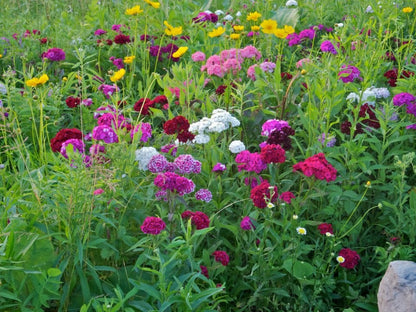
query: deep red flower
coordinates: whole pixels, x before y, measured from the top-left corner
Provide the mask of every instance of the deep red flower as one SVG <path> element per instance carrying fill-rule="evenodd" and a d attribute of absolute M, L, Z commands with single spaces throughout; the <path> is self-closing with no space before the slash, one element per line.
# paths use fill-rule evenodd
<path fill-rule="evenodd" d="M 270 133 L 268 138 L 267 141 L 268 144 L 277 144 L 281 146 L 284 150 L 288 150 L 291 149 L 292 145 L 291 144 L 291 140 L 290 136 L 294 136 L 295 132 L 290 126 L 286 126 L 277 131 L 277 129 Z"/>
<path fill-rule="evenodd" d="M 221 85 L 216 89 L 215 93 L 218 95 L 223 95 L 227 87 L 226 85 Z"/>
<path fill-rule="evenodd" d="M 286 203 L 290 204 L 292 199 L 296 197 L 295 196 L 292 192 L 286 191 L 288 192 L 282 192 L 280 195 L 280 199 Z"/>
<path fill-rule="evenodd" d="M 149 115 L 150 113 L 149 108 L 152 107 L 153 107 L 153 105 L 152 101 L 148 98 L 141 98 L 134 104 L 134 108 L 133 109 L 138 112 L 142 115 Z"/>
<path fill-rule="evenodd" d="M 260 156 L 263 161 L 264 162 L 268 164 L 273 163 L 284 163 L 286 158 L 285 157 L 285 151 L 280 145 L 272 144 L 268 144 L 262 148 L 261 147 L 261 151 Z"/>
<path fill-rule="evenodd" d="M 254 205 L 257 207 L 262 209 L 267 207 L 267 203 L 265 199 L 266 198 L 272 203 L 276 201 L 278 197 L 278 190 L 276 186 L 272 186 L 273 194 L 272 196 L 270 185 L 267 180 L 263 180 L 260 184 L 252 189 L 251 192 L 250 198 L 252 199 Z"/>
<path fill-rule="evenodd" d="M 325 180 L 328 182 L 335 181 L 336 177 L 337 171 L 326 159 L 324 153 L 320 153 L 308 158 L 304 161 L 293 165 L 293 171 L 302 171 L 304 175 L 309 177 L 313 175 L 316 178 L 320 180 Z"/>
<path fill-rule="evenodd" d="M 80 105 L 81 101 L 81 99 L 77 97 L 78 98 L 75 98 L 71 96 L 69 96 L 66 100 L 66 105 L 70 108 L 74 108 Z"/>
<path fill-rule="evenodd" d="M 352 269 L 357 265 L 360 260 L 360 257 L 357 252 L 347 248 L 343 248 L 339 253 L 339 257 L 340 256 L 344 258 L 344 262 L 340 263 L 340 267 L 341 266 L 347 269 Z"/>
<path fill-rule="evenodd" d="M 215 251 L 211 254 L 215 257 L 215 261 L 218 262 L 222 262 L 220 263 L 224 266 L 227 266 L 229 262 L 229 255 L 224 251 L 216 250 L 218 251 Z"/>
<path fill-rule="evenodd" d="M 79 129 L 74 128 L 70 129 L 66 128 L 65 129 L 61 129 L 55 136 L 55 137 L 51 139 L 50 144 L 51 147 L 53 152 L 60 152 L 61 147 L 64 142 L 70 139 L 82 139 L 83 134 L 82 133 Z"/>
<path fill-rule="evenodd" d="M 126 44 L 131 42 L 130 37 L 130 36 L 122 34 L 119 34 L 114 37 L 114 43 L 119 44 Z"/>
<path fill-rule="evenodd" d="M 166 121 L 163 126 L 164 132 L 169 135 L 175 134 L 179 134 L 180 133 L 188 130 L 190 125 L 189 121 L 184 117 L 180 115 L 179 115 L 170 120 Z"/>
<path fill-rule="evenodd" d="M 141 229 L 143 233 L 147 234 L 158 235 L 164 228 L 165 230 L 166 225 L 162 219 L 161 218 L 149 216 L 150 217 L 146 217 L 146 218 L 141 226 Z"/>
<path fill-rule="evenodd" d="M 326 235 L 326 233 L 334 234 L 333 233 L 333 229 L 332 224 L 325 223 L 321 223 L 323 224 L 318 225 L 318 229 L 320 232 L 320 234 Z"/>
<path fill-rule="evenodd" d="M 208 270 L 206 266 L 200 265 L 201 274 L 202 274 L 207 278 L 209 278 Z"/>
<path fill-rule="evenodd" d="M 185 220 L 190 219 L 191 219 L 192 224 L 195 225 L 196 229 L 198 230 L 203 229 L 209 227 L 210 222 L 209 218 L 205 213 L 198 211 L 194 212 L 187 210 L 181 214 L 181 218 Z"/>

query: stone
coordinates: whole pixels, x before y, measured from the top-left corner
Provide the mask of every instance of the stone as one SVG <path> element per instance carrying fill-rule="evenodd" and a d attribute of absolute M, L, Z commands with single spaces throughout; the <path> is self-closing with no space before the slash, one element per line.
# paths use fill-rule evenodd
<path fill-rule="evenodd" d="M 378 293 L 377 295 L 379 312 L 416 312 L 416 263 L 411 261 L 392 261 L 380 283 Z"/>

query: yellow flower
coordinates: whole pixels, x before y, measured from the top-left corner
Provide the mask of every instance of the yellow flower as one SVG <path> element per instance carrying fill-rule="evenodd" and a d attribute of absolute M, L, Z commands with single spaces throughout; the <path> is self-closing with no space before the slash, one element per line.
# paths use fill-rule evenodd
<path fill-rule="evenodd" d="M 121 69 L 114 73 L 113 76 L 110 77 L 110 79 L 112 82 L 116 82 L 120 80 L 124 76 L 126 71 L 124 70 L 126 69 L 122 68 Z"/>
<path fill-rule="evenodd" d="M 30 87 L 36 87 L 45 83 L 49 80 L 49 77 L 45 74 L 44 74 L 37 78 L 36 77 L 26 81 L 26 85 Z"/>
<path fill-rule="evenodd" d="M 137 5 L 129 9 L 126 9 L 125 14 L 128 15 L 137 15 L 143 12 L 143 10 L 139 7 L 141 6 Z"/>
<path fill-rule="evenodd" d="M 125 56 L 123 62 L 126 64 L 131 64 L 135 58 L 135 56 Z"/>
<path fill-rule="evenodd" d="M 221 27 L 219 27 L 208 33 L 208 36 L 212 38 L 214 37 L 218 37 L 222 35 L 225 31 L 225 28 L 224 28 L 220 26 Z"/>
<path fill-rule="evenodd" d="M 0 58 L 4 57 L 2 56 L 4 55 L 0 54 Z"/>
<path fill-rule="evenodd" d="M 256 11 L 255 12 L 249 13 L 249 15 L 247 17 L 247 21 L 257 21 L 262 15 Z"/>
<path fill-rule="evenodd" d="M 251 26 L 251 30 L 254 31 L 259 31 L 260 29 L 260 27 L 256 25 L 255 26 Z"/>
<path fill-rule="evenodd" d="M 234 31 L 239 32 L 239 31 L 243 31 L 244 30 L 244 26 L 234 25 L 233 27 Z"/>
<path fill-rule="evenodd" d="M 230 35 L 230 39 L 232 39 L 236 40 L 240 38 L 240 34 L 233 33 L 231 34 Z"/>
<path fill-rule="evenodd" d="M 284 29 L 286 33 L 287 32 L 289 34 L 291 34 L 295 32 L 295 30 L 292 26 L 284 25 Z"/>
<path fill-rule="evenodd" d="M 180 35 L 182 32 L 182 26 L 176 27 L 174 27 L 171 25 L 166 21 L 164 23 L 165 27 L 166 25 L 165 33 L 166 35 L 175 36 Z"/>
<path fill-rule="evenodd" d="M 77 80 L 82 80 L 82 77 L 77 74 L 75 74 L 75 78 L 79 79 Z"/>
<path fill-rule="evenodd" d="M 337 256 L 339 257 L 336 257 L 336 259 L 338 263 L 342 263 L 345 262 L 345 258 L 341 256 Z"/>
<path fill-rule="evenodd" d="M 278 28 L 274 31 L 274 35 L 279 38 L 283 39 L 287 37 L 288 33 L 282 28 Z"/>
<path fill-rule="evenodd" d="M 179 49 L 171 55 L 173 56 L 171 57 L 178 58 L 182 56 L 187 52 L 188 48 L 189 47 L 179 47 Z"/>
<path fill-rule="evenodd" d="M 154 8 L 156 8 L 156 9 L 160 7 L 160 3 L 158 2 L 153 2 L 149 0 L 145 0 L 143 1 L 150 5 Z"/>
<path fill-rule="evenodd" d="M 62 80 L 64 82 L 65 82 L 69 79 L 67 77 L 63 77 Z"/>
<path fill-rule="evenodd" d="M 268 20 L 264 20 L 261 24 L 260 26 L 263 33 L 269 34 L 273 34 L 277 28 L 277 22 L 274 20 L 270 19 Z"/>
<path fill-rule="evenodd" d="M 405 13 L 410 13 L 414 10 L 410 7 L 406 7 L 401 10 Z"/>

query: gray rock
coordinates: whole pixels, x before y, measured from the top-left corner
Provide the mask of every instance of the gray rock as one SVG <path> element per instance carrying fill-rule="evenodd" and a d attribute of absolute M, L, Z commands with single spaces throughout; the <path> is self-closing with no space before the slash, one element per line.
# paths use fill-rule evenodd
<path fill-rule="evenodd" d="M 378 292 L 378 304 L 379 312 L 416 312 L 416 263 L 409 261 L 394 261 L 390 263 L 384 276 L 381 281 Z"/>

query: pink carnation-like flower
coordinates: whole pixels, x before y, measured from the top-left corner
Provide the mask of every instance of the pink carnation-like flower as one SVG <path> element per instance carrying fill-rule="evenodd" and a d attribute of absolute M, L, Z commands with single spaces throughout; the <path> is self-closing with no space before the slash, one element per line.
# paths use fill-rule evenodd
<path fill-rule="evenodd" d="M 94 194 L 96 196 L 101 194 L 104 193 L 104 190 L 101 188 L 97 189 L 93 192 L 93 196 Z"/>
<path fill-rule="evenodd" d="M 320 232 L 320 234 L 326 235 L 326 233 L 334 234 L 333 233 L 333 229 L 332 224 L 326 223 L 320 223 L 322 224 L 318 225 L 318 229 Z"/>
<path fill-rule="evenodd" d="M 225 165 L 221 163 L 218 163 L 213 167 L 212 172 L 222 172 L 226 170 L 226 166 Z"/>
<path fill-rule="evenodd" d="M 214 257 L 216 262 L 220 262 L 223 266 L 227 266 L 229 262 L 229 256 L 225 251 L 217 250 L 218 251 L 214 251 L 212 254 Z"/>
<path fill-rule="evenodd" d="M 194 62 L 200 62 L 205 61 L 206 57 L 204 53 L 200 51 L 193 53 L 191 57 Z"/>
<path fill-rule="evenodd" d="M 255 187 L 251 190 L 251 194 L 250 197 L 252 200 L 254 205 L 257 207 L 262 209 L 267 207 L 267 203 L 265 198 L 267 198 L 270 203 L 272 203 L 276 201 L 278 197 L 278 190 L 276 186 L 271 187 L 267 180 L 263 180 L 261 184 Z"/>
<path fill-rule="evenodd" d="M 173 161 L 176 166 L 180 174 L 200 173 L 201 171 L 201 162 L 197 160 L 194 159 L 192 155 L 186 154 L 182 154 L 184 155 L 180 155 Z"/>
<path fill-rule="evenodd" d="M 248 216 L 247 216 L 243 218 L 240 224 L 241 229 L 245 230 L 247 230 L 245 231 L 250 230 L 255 228 L 253 224 L 252 223 L 251 218 Z"/>
<path fill-rule="evenodd" d="M 146 217 L 141 227 L 142 232 L 146 234 L 158 235 L 164 228 L 165 230 L 166 225 L 162 219 L 157 217 L 155 217 L 149 216 L 151 217 Z"/>
<path fill-rule="evenodd" d="M 177 174 L 173 172 L 167 172 L 161 173 L 154 179 L 154 184 L 162 190 L 169 190 L 172 192 L 177 192 L 181 196 L 193 192 L 195 188 L 195 185 L 192 180 L 188 179 Z"/>
<path fill-rule="evenodd" d="M 320 180 L 325 180 L 328 182 L 335 181 L 336 177 L 337 171 L 326 159 L 324 153 L 320 153 L 308 158 L 304 161 L 293 165 L 293 171 L 302 171 L 305 175 L 309 177 L 313 175 Z"/>
<path fill-rule="evenodd" d="M 351 65 L 344 65 L 340 68 L 342 69 L 338 74 L 339 80 L 342 80 L 344 84 L 345 83 L 353 82 L 355 80 L 361 80 L 362 82 L 363 78 L 359 75 L 361 74 L 360 70 L 356 67 Z"/>
<path fill-rule="evenodd" d="M 212 193 L 207 189 L 199 189 L 195 194 L 195 198 L 202 201 L 209 202 L 212 200 Z"/>
<path fill-rule="evenodd" d="M 292 192 L 286 191 L 288 192 L 283 192 L 281 193 L 279 198 L 286 203 L 291 204 L 291 200 L 296 197 L 295 196 Z"/>
<path fill-rule="evenodd" d="M 75 152 L 83 153 L 84 152 L 84 148 L 85 146 L 83 141 L 79 139 L 70 139 L 64 142 L 63 142 L 61 147 L 60 152 L 65 158 L 68 158 L 67 151 L 66 153 L 66 148 L 68 145 L 72 145 L 74 153 Z"/>
<path fill-rule="evenodd" d="M 237 166 L 239 171 L 244 170 L 251 172 L 255 172 L 259 174 L 262 171 L 267 168 L 267 164 L 263 161 L 260 153 L 250 153 L 250 152 L 246 150 L 241 152 L 236 156 L 235 160 L 238 164 Z"/>
<path fill-rule="evenodd" d="M 157 173 L 164 172 L 169 163 L 167 160 L 164 155 L 158 154 L 156 155 L 154 155 L 150 160 L 148 166 L 149 171 L 153 173 Z"/>
<path fill-rule="evenodd" d="M 130 133 L 131 138 L 133 139 L 135 134 L 139 132 L 141 142 L 147 142 L 152 135 L 152 128 L 150 124 L 148 123 L 144 123 L 144 122 L 134 127 Z"/>
<path fill-rule="evenodd" d="M 284 163 L 286 159 L 285 156 L 285 150 L 279 145 L 271 144 L 267 144 L 267 145 L 261 148 L 261 151 L 260 156 L 264 163 L 268 164 L 273 163 Z"/>
<path fill-rule="evenodd" d="M 51 61 L 64 61 L 66 56 L 65 53 L 62 49 L 58 48 L 51 48 L 42 54 L 42 58 L 46 58 L 50 60 Z"/>
<path fill-rule="evenodd" d="M 196 211 L 194 212 L 187 210 L 181 214 L 181 218 L 185 220 L 190 219 L 191 219 L 192 224 L 195 225 L 196 229 L 199 230 L 209 227 L 210 221 L 209 217 L 204 213 L 200 211 Z"/>
<path fill-rule="evenodd" d="M 255 81 L 256 79 L 255 72 L 255 68 L 259 66 L 258 64 L 254 64 L 249 67 L 247 71 L 247 75 L 251 80 Z"/>
<path fill-rule="evenodd" d="M 93 129 L 92 135 L 93 139 L 98 140 L 102 140 L 106 143 L 109 144 L 118 142 L 118 137 L 117 135 L 112 128 L 106 125 L 101 125 L 103 126 L 98 126 Z"/>

